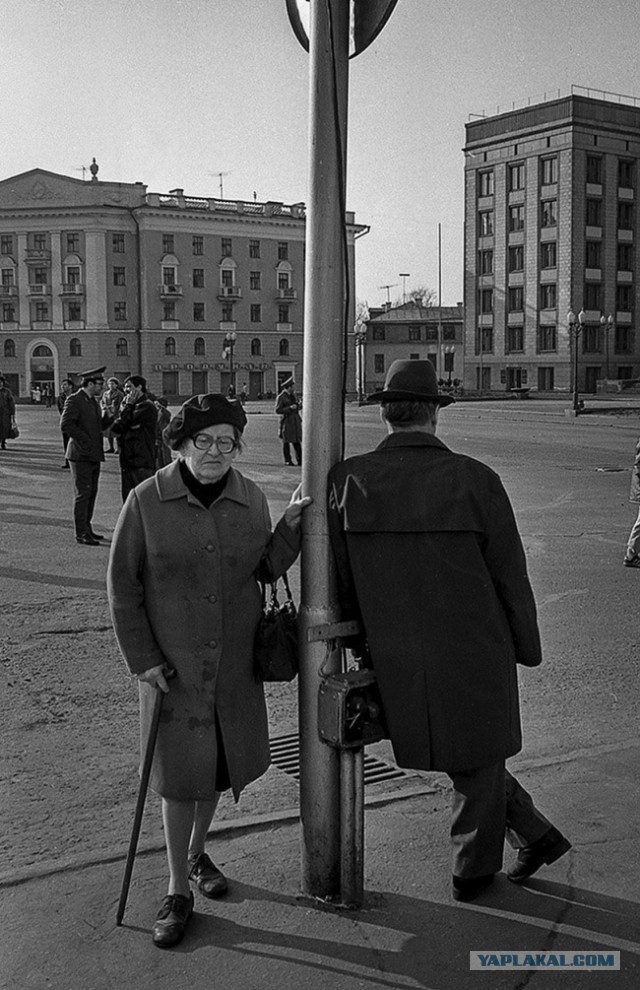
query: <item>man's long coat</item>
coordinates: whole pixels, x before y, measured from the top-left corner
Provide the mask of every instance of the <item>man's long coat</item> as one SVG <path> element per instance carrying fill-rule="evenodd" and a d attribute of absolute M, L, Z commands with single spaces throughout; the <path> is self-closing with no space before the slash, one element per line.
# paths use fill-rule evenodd
<path fill-rule="evenodd" d="M 516 663 L 535 667 L 542 659 L 535 604 L 527 572 L 524 552 L 509 499 L 496 472 L 470 457 L 453 453 L 435 436 L 420 432 L 398 432 L 387 437 L 375 451 L 346 460 L 332 468 L 329 489 L 329 527 L 338 570 L 342 618 L 362 621 L 381 692 L 396 760 L 402 766 L 426 770 L 460 771 L 488 765 L 516 753 L 522 745 Z"/>

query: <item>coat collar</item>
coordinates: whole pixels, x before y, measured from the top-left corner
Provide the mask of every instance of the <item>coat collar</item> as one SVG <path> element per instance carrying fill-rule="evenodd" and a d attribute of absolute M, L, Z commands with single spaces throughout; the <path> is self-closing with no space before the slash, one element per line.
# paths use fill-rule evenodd
<path fill-rule="evenodd" d="M 445 450 L 450 450 L 435 434 L 430 434 L 420 431 L 400 432 L 388 434 L 386 438 L 375 448 L 379 451 L 401 447 L 422 447 L 429 446 Z"/>
<path fill-rule="evenodd" d="M 198 505 L 202 503 L 187 489 L 180 474 L 179 459 L 175 459 L 171 464 L 156 473 L 155 480 L 160 501 L 166 501 L 186 497 L 188 501 Z M 230 499 L 244 505 L 249 505 L 249 498 L 246 480 L 238 471 L 231 467 L 229 471 L 229 477 L 221 498 Z"/>

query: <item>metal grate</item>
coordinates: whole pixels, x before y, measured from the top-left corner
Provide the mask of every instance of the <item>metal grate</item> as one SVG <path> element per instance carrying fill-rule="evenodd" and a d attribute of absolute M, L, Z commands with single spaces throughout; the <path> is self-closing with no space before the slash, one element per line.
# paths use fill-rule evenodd
<path fill-rule="evenodd" d="M 274 765 L 297 780 L 300 776 L 299 738 L 297 733 L 270 738 L 271 759 Z M 364 762 L 364 785 L 373 784 L 390 780 L 406 778 L 412 776 L 402 769 L 391 763 L 369 755 L 365 753 Z"/>

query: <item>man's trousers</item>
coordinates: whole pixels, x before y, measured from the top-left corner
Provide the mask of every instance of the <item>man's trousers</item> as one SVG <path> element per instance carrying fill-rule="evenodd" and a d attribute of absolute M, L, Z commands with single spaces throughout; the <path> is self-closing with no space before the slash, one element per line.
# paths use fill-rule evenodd
<path fill-rule="evenodd" d="M 74 504 L 74 521 L 76 537 L 81 537 L 91 533 L 91 522 L 97 495 L 100 471 L 100 462 L 80 461 L 69 461 L 75 489 Z"/>

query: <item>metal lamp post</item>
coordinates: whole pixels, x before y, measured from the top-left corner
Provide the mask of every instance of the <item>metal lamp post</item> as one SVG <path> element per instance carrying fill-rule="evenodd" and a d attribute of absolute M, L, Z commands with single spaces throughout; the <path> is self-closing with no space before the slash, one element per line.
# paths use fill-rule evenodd
<path fill-rule="evenodd" d="M 578 383 L 578 340 L 582 332 L 586 319 L 586 314 L 582 308 L 577 316 L 570 310 L 567 315 L 567 320 L 570 336 L 573 336 L 574 345 L 573 362 L 573 414 L 578 417 L 580 406 Z"/>
<path fill-rule="evenodd" d="M 605 343 L 605 380 L 609 380 L 609 335 L 614 323 L 613 316 L 610 314 L 607 319 L 603 314 L 600 319 L 600 323 L 604 333 Z"/>
<path fill-rule="evenodd" d="M 233 354 L 237 336 L 236 331 L 228 331 L 225 335 L 224 341 L 225 347 L 225 352 L 229 360 L 229 385 L 235 394 Z"/>
<path fill-rule="evenodd" d="M 455 344 L 449 344 L 444 346 L 445 364 L 449 364 L 448 371 L 448 383 L 450 387 L 451 385 L 453 368 L 454 366 Z M 447 360 L 447 355 L 451 355 L 451 357 Z"/>
<path fill-rule="evenodd" d="M 365 348 L 367 336 L 366 328 L 357 328 L 354 333 L 357 359 L 356 365 L 357 375 L 357 390 L 358 400 L 360 403 L 364 401 L 366 389 L 366 370 L 365 358 L 366 352 Z"/>

